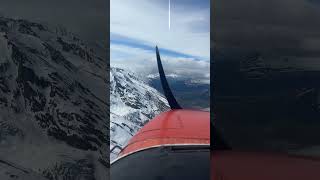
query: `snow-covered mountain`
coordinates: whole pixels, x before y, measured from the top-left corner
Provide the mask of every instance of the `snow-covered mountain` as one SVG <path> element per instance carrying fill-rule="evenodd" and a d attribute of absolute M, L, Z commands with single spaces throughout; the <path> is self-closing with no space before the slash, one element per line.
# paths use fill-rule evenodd
<path fill-rule="evenodd" d="M 109 140 L 107 135 L 109 127 L 107 122 L 108 114 L 107 94 L 106 90 L 108 77 L 107 68 L 106 54 L 89 47 L 76 36 L 60 28 L 54 28 L 24 20 L 18 20 L 0 17 L 0 144 L 0 179 L 44 179 L 55 180 L 60 179 L 71 180 L 86 179 L 90 180 L 106 179 L 108 163 L 107 155 Z"/>
<path fill-rule="evenodd" d="M 110 74 L 110 124 L 110 136 L 111 140 L 110 145 L 110 149 L 116 146 L 124 147 L 132 136 L 145 124 L 155 116 L 160 113 L 168 109 L 168 103 L 164 96 L 155 89 L 149 86 L 147 82 L 144 81 L 136 75 L 124 69 L 116 68 L 111 67 Z M 111 161 L 116 158 L 116 156 L 120 149 L 116 149 L 110 156 Z"/>
<path fill-rule="evenodd" d="M 154 73 L 156 74 L 151 74 L 147 75 L 147 78 L 150 79 L 159 79 L 160 77 L 159 73 Z M 170 74 L 166 74 L 166 77 L 169 78 L 177 78 L 181 77 L 177 74 L 172 73 Z"/>

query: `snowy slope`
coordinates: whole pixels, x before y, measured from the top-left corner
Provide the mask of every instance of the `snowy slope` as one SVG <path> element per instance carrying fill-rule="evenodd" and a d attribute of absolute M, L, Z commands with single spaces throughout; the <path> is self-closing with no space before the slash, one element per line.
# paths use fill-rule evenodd
<path fill-rule="evenodd" d="M 107 122 L 108 112 L 107 95 L 106 90 L 108 75 L 107 71 L 106 54 L 101 54 L 88 46 L 76 36 L 62 28 L 53 28 L 44 25 L 23 20 L 17 20 L 6 18 L 0 18 L 0 144 L 0 160 L 14 164 L 20 167 L 27 168 L 46 179 L 68 179 L 72 180 L 83 179 L 104 179 L 107 175 L 107 167 L 109 163 L 107 159 L 108 143 L 107 133 L 109 126 Z M 10 179 L 14 177 L 18 179 L 28 179 L 23 173 L 7 164 L 0 163 L 0 179 Z"/>
<path fill-rule="evenodd" d="M 111 67 L 110 76 L 110 115 L 111 119 L 110 130 L 110 149 L 117 145 L 117 146 L 124 147 L 128 141 L 141 127 L 158 114 L 168 109 L 168 104 L 166 99 L 155 89 L 151 87 L 143 80 L 132 73 L 125 70 L 119 68 L 115 68 Z M 110 157 L 111 161 L 116 158 L 116 153 L 119 152 L 117 148 L 115 153 L 111 153 Z"/>

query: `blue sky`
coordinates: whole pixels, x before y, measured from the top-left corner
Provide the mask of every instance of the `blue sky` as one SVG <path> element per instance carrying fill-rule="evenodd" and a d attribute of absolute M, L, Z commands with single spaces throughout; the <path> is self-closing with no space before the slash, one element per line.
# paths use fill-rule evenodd
<path fill-rule="evenodd" d="M 152 52 L 156 51 L 155 50 L 155 46 L 153 46 L 140 40 L 135 39 L 121 35 L 113 33 L 111 33 L 111 37 L 110 40 L 113 45 L 124 45 L 128 47 L 137 48 Z M 172 57 L 177 57 L 192 58 L 195 60 L 199 60 L 202 58 L 188 54 L 183 53 L 176 51 L 174 51 L 169 49 L 161 48 L 160 46 L 161 53 L 164 55 Z M 130 55 L 130 53 L 127 54 Z M 126 54 L 123 55 L 126 56 Z"/>
<path fill-rule="evenodd" d="M 210 51 L 210 0 L 171 0 L 171 7 L 170 30 L 169 27 L 169 10 L 168 6 L 169 0 L 111 0 L 110 34 L 110 38 L 111 65 L 115 64 L 129 67 L 138 66 L 137 63 L 143 60 L 144 65 L 149 64 L 154 64 L 155 53 L 154 49 L 157 44 L 161 54 L 167 62 L 167 66 L 176 66 L 171 63 L 180 63 L 182 68 L 186 64 L 193 65 L 187 68 L 197 68 L 197 62 L 200 64 L 199 71 L 205 71 L 206 75 L 209 71 Z M 193 63 L 185 63 L 186 60 L 193 61 Z M 207 65 L 204 69 L 203 65 L 204 61 Z M 185 64 L 181 64 L 183 61 Z M 154 69 L 152 65 L 151 69 Z"/>

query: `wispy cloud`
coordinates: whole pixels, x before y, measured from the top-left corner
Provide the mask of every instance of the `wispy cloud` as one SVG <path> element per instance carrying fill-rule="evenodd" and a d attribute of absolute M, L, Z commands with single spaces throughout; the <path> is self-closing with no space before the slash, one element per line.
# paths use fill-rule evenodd
<path fill-rule="evenodd" d="M 146 42 L 135 39 L 112 33 L 111 34 L 111 44 L 120 45 L 126 46 L 134 48 L 137 48 L 149 51 L 154 51 L 155 49 L 155 45 L 152 45 Z M 188 54 L 182 53 L 176 51 L 170 50 L 172 49 L 167 49 L 160 47 L 162 49 L 162 53 L 169 56 L 176 57 L 194 58 L 196 60 L 201 60 L 199 59 L 206 60 L 201 57 L 193 56 Z"/>
<path fill-rule="evenodd" d="M 210 11 L 209 7 L 202 6 L 197 7 L 198 1 L 188 1 L 188 4 L 184 4 L 180 1 L 174 0 L 171 1 L 171 26 L 170 31 L 168 25 L 168 0 L 141 0 L 137 1 L 127 0 L 111 0 L 111 39 L 112 35 L 116 35 L 135 39 L 144 43 L 150 46 L 154 46 L 157 45 L 165 49 L 193 56 L 201 57 L 204 59 L 209 59 L 210 53 Z M 203 2 L 208 2 L 209 5 L 209 0 L 203 0 Z"/>
<path fill-rule="evenodd" d="M 123 45 L 119 45 L 111 44 L 110 48 L 112 63 L 111 61 L 112 66 L 130 70 L 130 71 L 135 72 L 142 76 L 146 76 L 150 74 L 154 74 L 158 73 L 155 51 L 146 50 L 139 48 L 130 47 Z M 205 82 L 209 83 L 210 79 L 210 61 L 196 60 L 194 58 L 176 57 L 165 55 L 163 55 L 161 48 L 160 50 L 161 56 L 165 70 L 166 74 L 175 74 L 182 77 L 187 77 L 197 81 Z"/>

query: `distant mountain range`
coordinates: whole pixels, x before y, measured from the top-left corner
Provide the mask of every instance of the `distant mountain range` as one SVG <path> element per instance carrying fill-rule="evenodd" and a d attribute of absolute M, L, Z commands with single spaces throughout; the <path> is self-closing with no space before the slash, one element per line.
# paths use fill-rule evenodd
<path fill-rule="evenodd" d="M 210 82 L 207 81 L 209 80 L 195 80 L 191 78 L 193 77 L 185 77 L 174 74 L 168 74 L 166 76 L 172 90 L 177 100 L 184 108 L 197 109 L 208 109 L 210 106 Z M 147 75 L 148 79 L 147 80 L 149 84 L 160 92 L 163 93 L 163 92 L 160 79 L 158 74 L 152 74 L 148 76 Z"/>

